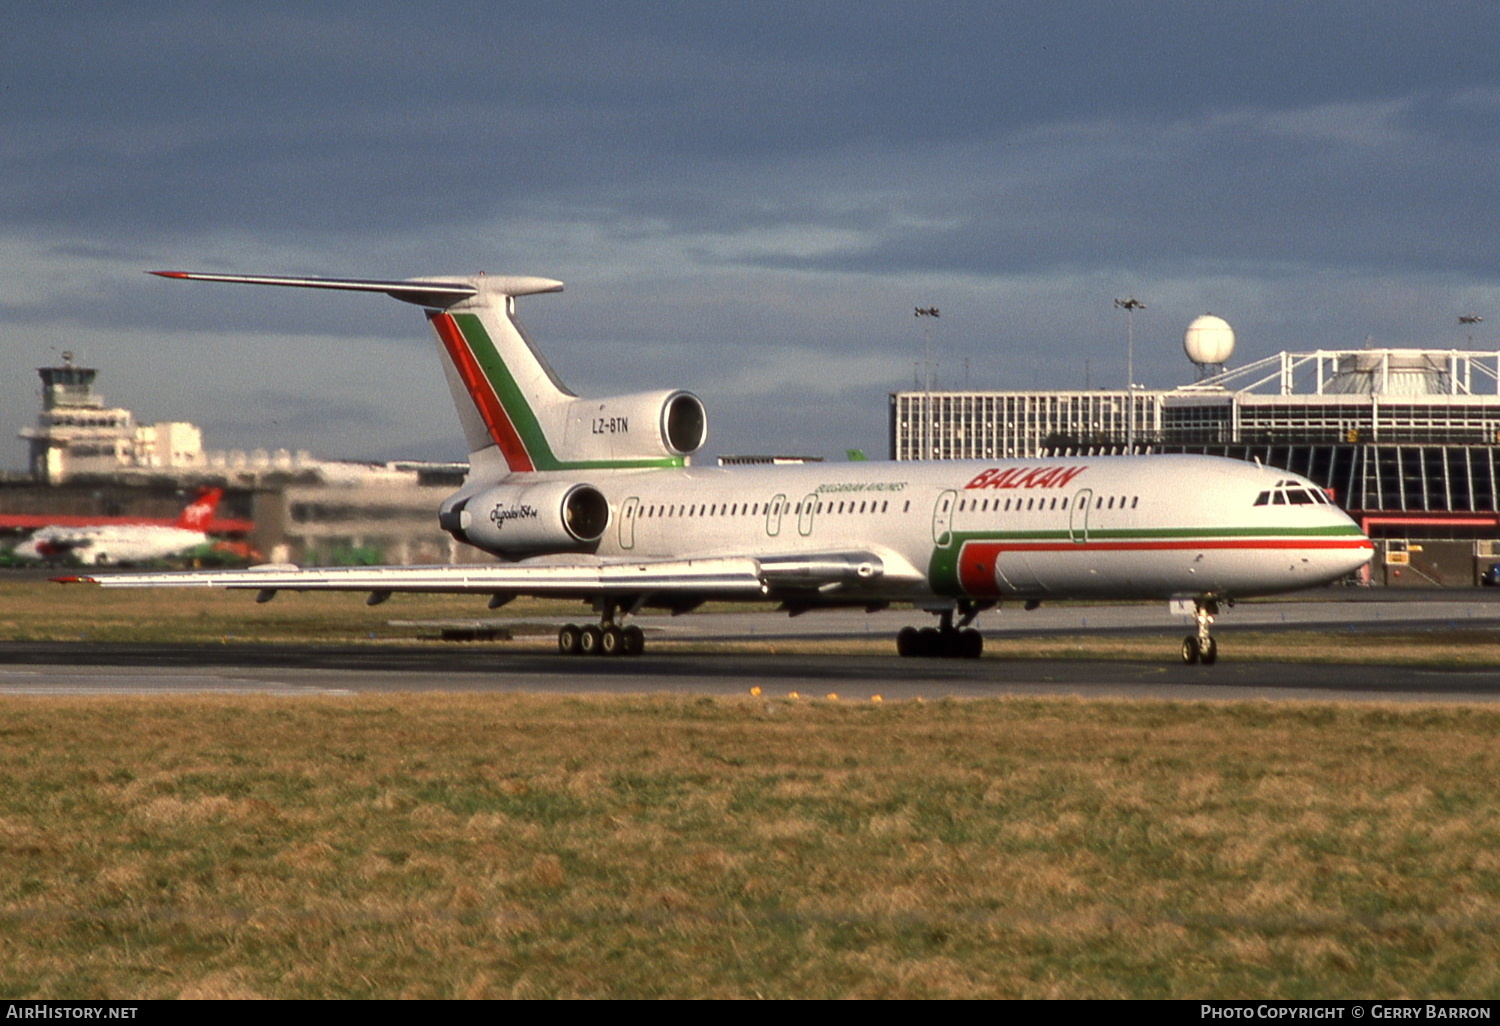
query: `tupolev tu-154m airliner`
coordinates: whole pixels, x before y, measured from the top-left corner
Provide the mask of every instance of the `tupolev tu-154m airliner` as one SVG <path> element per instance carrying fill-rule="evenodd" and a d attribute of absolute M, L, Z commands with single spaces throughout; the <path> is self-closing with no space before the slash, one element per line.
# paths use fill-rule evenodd
<path fill-rule="evenodd" d="M 227 571 L 136 573 L 67 578 L 112 587 L 218 587 L 255 590 L 264 602 L 281 590 L 365 591 L 372 605 L 398 592 L 475 593 L 497 608 L 521 594 L 589 601 L 599 622 L 561 627 L 557 642 L 563 654 L 638 654 L 645 640 L 631 617 L 646 607 L 686 612 L 710 600 L 774 601 L 792 615 L 824 607 L 884 608 L 899 602 L 937 615 L 937 626 L 903 628 L 895 639 L 901 656 L 979 657 L 983 645 L 975 617 L 1007 600 L 1096 599 L 1168 600 L 1195 611 L 1197 630 L 1182 641 L 1183 661 L 1212 664 L 1219 653 L 1210 629 L 1222 605 L 1239 598 L 1295 591 L 1337 581 L 1366 564 L 1373 544 L 1315 484 L 1284 471 L 1222 458 L 1182 455 L 712 467 L 691 464 L 708 437 L 705 408 L 693 393 L 677 390 L 581 399 L 564 387 L 515 316 L 518 297 L 562 290 L 562 282 L 533 277 L 461 276 L 388 281 L 153 272 L 167 278 L 381 293 L 423 308 L 433 330 L 471 454 L 467 482 L 438 509 L 439 525 L 457 539 L 506 560 L 500 564 L 316 568 L 277 564 Z"/>

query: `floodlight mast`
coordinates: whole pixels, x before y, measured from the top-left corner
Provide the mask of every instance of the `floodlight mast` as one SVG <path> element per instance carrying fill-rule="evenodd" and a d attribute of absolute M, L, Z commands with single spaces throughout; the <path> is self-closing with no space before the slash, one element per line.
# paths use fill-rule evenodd
<path fill-rule="evenodd" d="M 926 460 L 931 459 L 932 397 L 931 320 L 924 322 L 924 411 L 923 450 L 922 459 Z M 935 319 L 940 317 L 939 309 L 935 306 L 914 308 L 916 318 L 930 318 Z"/>
<path fill-rule="evenodd" d="M 1145 310 L 1145 304 L 1132 296 L 1127 299 L 1114 299 L 1115 308 L 1124 309 L 1127 313 L 1127 452 L 1133 453 L 1135 442 L 1135 415 L 1134 392 L 1136 387 L 1133 369 L 1133 318 L 1135 310 Z"/>
<path fill-rule="evenodd" d="M 1473 345 L 1473 326 L 1483 322 L 1483 317 L 1471 313 L 1466 315 L 1460 315 L 1458 319 L 1459 323 L 1469 328 L 1468 337 L 1468 344 L 1471 349 Z"/>

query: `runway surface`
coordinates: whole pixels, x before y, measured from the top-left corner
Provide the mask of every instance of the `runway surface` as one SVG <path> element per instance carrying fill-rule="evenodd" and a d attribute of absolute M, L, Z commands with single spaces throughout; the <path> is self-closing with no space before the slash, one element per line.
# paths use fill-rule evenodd
<path fill-rule="evenodd" d="M 1475 702 L 1500 702 L 1500 670 L 1321 665 L 1236 661 L 1233 634 L 1241 630 L 1408 631 L 1467 629 L 1494 630 L 1500 644 L 1500 604 L 1487 592 L 1372 599 L 1367 593 L 1333 601 L 1254 603 L 1226 611 L 1215 630 L 1224 654 L 1216 667 L 1184 666 L 1176 661 L 1176 641 L 1189 624 L 1158 606 L 1075 606 L 991 615 L 982 620 L 989 638 L 1085 632 L 1161 636 L 1160 661 L 1042 660 L 915 660 L 886 655 L 701 654 L 659 645 L 638 658 L 560 657 L 543 637 L 513 646 L 429 645 L 115 645 L 80 643 L 0 643 L 0 695 L 251 693 L 287 696 L 413 691 L 735 695 L 759 687 L 764 695 L 898 700 L 1043 695 L 1209 700 L 1286 699 Z M 907 610 L 869 615 L 838 612 L 795 618 L 745 613 L 642 619 L 649 637 L 702 641 L 759 639 L 773 649 L 778 639 L 892 638 L 900 625 L 923 622 L 924 615 Z"/>

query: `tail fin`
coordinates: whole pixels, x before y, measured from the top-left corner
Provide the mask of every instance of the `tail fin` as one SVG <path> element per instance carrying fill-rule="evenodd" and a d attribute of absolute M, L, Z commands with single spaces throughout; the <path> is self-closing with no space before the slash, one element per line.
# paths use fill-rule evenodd
<path fill-rule="evenodd" d="M 564 386 L 515 316 L 515 297 L 527 293 L 561 290 L 561 283 L 538 279 L 471 279 L 477 294 L 440 309 L 429 309 L 428 317 L 442 347 L 445 371 L 470 449 L 471 465 L 481 466 L 498 453 L 511 472 L 681 466 L 706 440 L 706 418 L 700 399 L 684 391 L 664 391 L 581 400 Z"/>
<path fill-rule="evenodd" d="M 201 533 L 205 533 L 213 518 L 223 493 L 221 488 L 216 487 L 202 490 L 194 501 L 184 509 L 173 525 L 182 529 Z"/>
<path fill-rule="evenodd" d="M 543 279 L 521 279 L 526 291 L 518 290 L 516 279 L 470 279 L 477 285 L 476 295 L 439 309 L 428 309 L 427 316 L 442 349 L 444 369 L 472 459 L 494 447 L 512 472 L 564 469 L 565 464 L 555 453 L 547 431 L 576 397 L 562 383 L 516 318 L 515 302 L 517 295 L 560 290 L 563 284 Z"/>
<path fill-rule="evenodd" d="M 689 393 L 674 391 L 617 397 L 599 401 L 579 399 L 563 385 L 516 318 L 515 301 L 518 296 L 561 291 L 562 282 L 538 277 L 461 276 L 393 281 L 228 275 L 190 272 L 150 272 L 168 278 L 378 292 L 425 307 L 443 354 L 444 368 L 475 467 L 506 467 L 513 472 L 678 466 L 707 439 L 702 403 Z"/>

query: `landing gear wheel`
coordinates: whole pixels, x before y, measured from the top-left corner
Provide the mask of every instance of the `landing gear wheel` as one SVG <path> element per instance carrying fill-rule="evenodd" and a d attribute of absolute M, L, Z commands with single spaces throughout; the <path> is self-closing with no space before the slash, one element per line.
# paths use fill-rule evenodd
<path fill-rule="evenodd" d="M 921 628 L 918 632 L 916 655 L 927 658 L 941 656 L 943 652 L 943 641 L 941 633 L 934 627 Z"/>
<path fill-rule="evenodd" d="M 899 631 L 896 637 L 897 652 L 900 657 L 916 657 L 920 655 L 920 635 L 917 628 L 910 626 L 906 626 Z"/>
<path fill-rule="evenodd" d="M 559 652 L 564 655 L 577 655 L 580 650 L 580 628 L 573 624 L 567 624 L 560 629 L 558 635 L 558 644 Z"/>
<path fill-rule="evenodd" d="M 606 656 L 614 656 L 623 654 L 624 648 L 623 633 L 619 627 L 612 625 L 601 628 L 600 653 Z"/>
<path fill-rule="evenodd" d="M 1182 659 L 1184 664 L 1191 665 L 1196 664 L 1200 658 L 1199 639 L 1194 635 L 1185 636 L 1182 646 Z"/>
<path fill-rule="evenodd" d="M 1209 637 L 1201 641 L 1199 647 L 1200 648 L 1199 659 L 1203 665 L 1213 665 L 1217 659 L 1217 644 L 1215 638 Z"/>
<path fill-rule="evenodd" d="M 603 646 L 603 633 L 600 628 L 590 625 L 582 628 L 580 632 L 580 640 L 579 653 L 585 655 L 599 655 Z"/>
<path fill-rule="evenodd" d="M 977 630 L 970 627 L 959 632 L 957 649 L 959 657 L 967 659 L 977 659 L 981 657 L 983 650 L 983 635 Z"/>
<path fill-rule="evenodd" d="M 1206 666 L 1214 664 L 1217 660 L 1217 644 L 1210 632 L 1215 619 L 1219 612 L 1219 601 L 1215 596 L 1194 599 L 1197 634 L 1188 636 L 1184 641 L 1182 652 L 1183 660 L 1186 664 L 1200 663 Z"/>
<path fill-rule="evenodd" d="M 644 649 L 644 631 L 639 627 L 633 624 L 624 628 L 622 632 L 623 654 L 629 656 L 640 655 Z"/>

